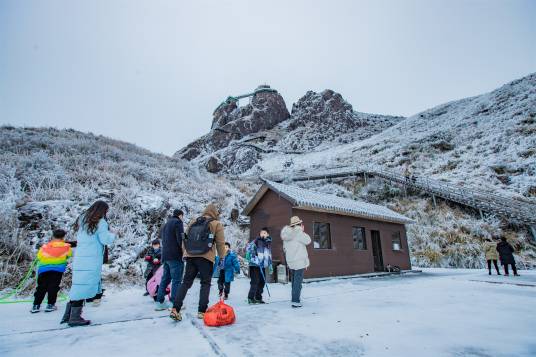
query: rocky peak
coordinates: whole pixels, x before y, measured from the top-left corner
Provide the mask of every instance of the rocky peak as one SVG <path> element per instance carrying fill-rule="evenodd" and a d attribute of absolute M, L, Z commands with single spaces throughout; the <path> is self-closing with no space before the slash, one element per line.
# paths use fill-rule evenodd
<path fill-rule="evenodd" d="M 211 130 L 208 134 L 195 141 L 175 154 L 175 156 L 189 160 L 208 154 L 226 147 L 234 140 L 238 140 L 248 135 L 257 133 L 261 131 L 270 129 L 290 117 L 283 98 L 276 90 L 267 85 L 262 85 L 256 88 L 254 92 L 234 97 L 229 97 L 217 107 L 213 114 L 213 118 Z M 244 106 L 238 107 L 238 101 L 245 98 L 251 98 L 250 103 Z"/>

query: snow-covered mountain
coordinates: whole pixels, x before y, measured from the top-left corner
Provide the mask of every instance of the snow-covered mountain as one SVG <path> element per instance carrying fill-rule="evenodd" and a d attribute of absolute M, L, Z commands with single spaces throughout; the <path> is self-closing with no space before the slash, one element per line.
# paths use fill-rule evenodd
<path fill-rule="evenodd" d="M 258 163 L 252 171 L 273 171 L 306 169 L 312 167 L 329 167 L 337 165 L 347 165 L 354 166 L 366 164 L 377 165 L 386 169 L 399 170 L 408 162 L 415 174 L 447 181 L 451 183 L 476 186 L 509 196 L 528 199 L 536 198 L 536 74 L 531 74 L 521 79 L 513 81 L 489 93 L 446 103 L 412 116 L 373 136 L 342 145 L 334 144 L 325 149 L 299 155 L 275 153 Z"/>
<path fill-rule="evenodd" d="M 234 174 L 240 174 L 257 167 L 267 158 L 279 154 L 300 154 L 330 148 L 334 145 L 353 142 L 367 138 L 401 121 L 404 117 L 398 117 L 361 113 L 354 111 L 351 104 L 345 101 L 341 95 L 331 90 L 325 90 L 320 93 L 309 91 L 292 106 L 292 112 L 288 114 L 283 97 L 273 89 L 272 91 L 255 93 L 250 104 L 238 108 L 235 101 L 224 103 L 214 112 L 213 124 L 209 133 L 177 152 L 174 157 L 184 158 L 205 167 L 210 172 L 220 172 Z"/>
<path fill-rule="evenodd" d="M 309 92 L 294 105 L 290 117 L 268 130 L 231 141 L 223 148 L 204 152 L 194 158 L 192 162 L 203 165 L 211 160 L 224 163 L 217 169 L 232 174 L 242 173 L 241 177 L 256 177 L 274 172 L 286 172 L 286 178 L 301 170 L 317 172 L 333 166 L 377 166 L 383 169 L 399 171 L 408 164 L 415 175 L 441 180 L 454 184 L 488 190 L 507 197 L 530 202 L 536 202 L 536 74 L 531 74 L 486 94 L 450 102 L 422 112 L 405 119 L 357 113 L 340 95 L 328 90 L 321 93 Z M 417 223 L 408 227 L 413 262 L 421 266 L 482 267 L 484 263 L 482 252 L 483 239 L 505 236 L 517 247 L 520 264 L 527 267 L 536 266 L 536 251 L 526 227 L 516 227 L 501 218 L 488 215 L 484 221 L 471 210 L 445 203 L 434 209 L 429 198 L 413 191 L 407 196 L 398 188 L 377 180 L 365 182 L 353 179 L 347 179 L 334 182 L 316 181 L 295 184 L 320 191 L 364 200 L 385 205 L 414 219 Z M 246 149 L 247 166 L 231 162 L 227 167 L 222 157 Z"/>
<path fill-rule="evenodd" d="M 109 277 L 135 276 L 141 274 L 141 264 L 138 259 L 151 240 L 155 238 L 161 224 L 172 208 L 184 208 L 187 219 L 199 214 L 208 202 L 216 202 L 221 208 L 229 240 L 242 242 L 245 234 L 230 220 L 231 212 L 244 206 L 248 195 L 231 185 L 222 177 L 207 175 L 185 161 L 150 152 L 130 144 L 91 134 L 86 134 L 71 130 L 59 130 L 47 128 L 24 128 L 0 127 L 0 252 L 0 287 L 20 276 L 24 271 L 24 263 L 34 256 L 36 246 L 49 239 L 53 229 L 60 228 L 69 229 L 80 213 L 97 199 L 105 199 L 110 205 L 109 219 L 111 228 L 120 235 L 111 252 L 111 263 L 107 268 Z"/>
<path fill-rule="evenodd" d="M 243 246 L 249 234 L 233 221 L 260 184 L 259 175 L 275 171 L 286 171 L 290 177 L 294 171 L 313 168 L 319 170 L 337 165 L 352 166 L 370 164 L 397 171 L 408 162 L 416 174 L 459 184 L 488 189 L 505 196 L 534 202 L 536 191 L 536 74 L 532 74 L 489 93 L 444 104 L 407 118 L 358 113 L 338 93 L 328 90 L 319 93 L 309 92 L 287 111 L 283 98 L 274 90 L 264 90 L 255 94 L 248 105 L 238 108 L 235 101 L 226 101 L 216 109 L 211 132 L 180 151 L 173 158 L 153 153 L 130 144 L 92 134 L 46 128 L 0 127 L 0 288 L 17 280 L 35 253 L 35 247 L 49 237 L 52 229 L 69 227 L 81 211 L 97 199 L 104 198 L 111 204 L 110 223 L 120 236 L 111 253 L 112 263 L 105 269 L 108 280 L 140 277 L 142 270 L 141 254 L 172 207 L 183 207 L 189 219 L 199 213 L 208 202 L 216 202 L 221 206 L 228 239 L 237 247 Z M 417 266 L 483 267 L 482 243 L 485 238 L 505 236 L 516 246 L 519 264 L 524 267 L 536 267 L 536 250 L 525 227 L 518 227 L 490 214 L 483 220 L 471 210 L 443 202 L 435 209 L 429 197 L 410 191 L 406 197 L 401 189 L 379 180 L 342 179 L 296 183 L 319 191 L 381 204 L 414 219 L 416 223 L 408 226 L 412 260 Z"/>

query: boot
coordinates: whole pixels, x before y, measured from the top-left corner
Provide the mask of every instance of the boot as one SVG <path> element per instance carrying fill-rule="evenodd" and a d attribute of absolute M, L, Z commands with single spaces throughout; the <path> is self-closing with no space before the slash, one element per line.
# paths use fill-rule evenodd
<path fill-rule="evenodd" d="M 82 312 L 82 307 L 71 307 L 71 312 L 68 324 L 70 327 L 83 326 L 89 325 L 91 323 L 90 320 L 86 320 L 81 316 Z"/>
<path fill-rule="evenodd" d="M 60 323 L 61 324 L 67 323 L 69 320 L 71 312 L 71 304 L 69 301 L 66 306 L 66 308 L 63 316 Z"/>
<path fill-rule="evenodd" d="M 34 313 L 38 313 L 40 310 L 40 305 L 33 305 L 33 306 L 30 312 L 33 314 Z"/>

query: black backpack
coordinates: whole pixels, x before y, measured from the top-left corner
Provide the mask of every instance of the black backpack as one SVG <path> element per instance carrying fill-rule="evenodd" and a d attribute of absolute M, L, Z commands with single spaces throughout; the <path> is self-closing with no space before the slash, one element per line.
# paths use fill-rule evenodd
<path fill-rule="evenodd" d="M 207 252 L 212 249 L 214 238 L 214 234 L 211 232 L 209 224 L 214 220 L 203 216 L 198 218 L 190 227 L 188 233 L 184 240 L 184 245 L 187 252 L 191 255 L 201 255 Z"/>

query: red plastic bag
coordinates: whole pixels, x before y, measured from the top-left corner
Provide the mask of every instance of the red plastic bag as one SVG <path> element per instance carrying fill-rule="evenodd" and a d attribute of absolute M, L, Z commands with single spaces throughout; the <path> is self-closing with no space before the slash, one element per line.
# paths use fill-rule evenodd
<path fill-rule="evenodd" d="M 208 308 L 204 316 L 204 321 L 205 325 L 215 327 L 223 326 L 232 324 L 235 322 L 236 318 L 233 308 L 223 302 L 223 299 L 220 299 L 220 301 L 214 305 Z"/>

